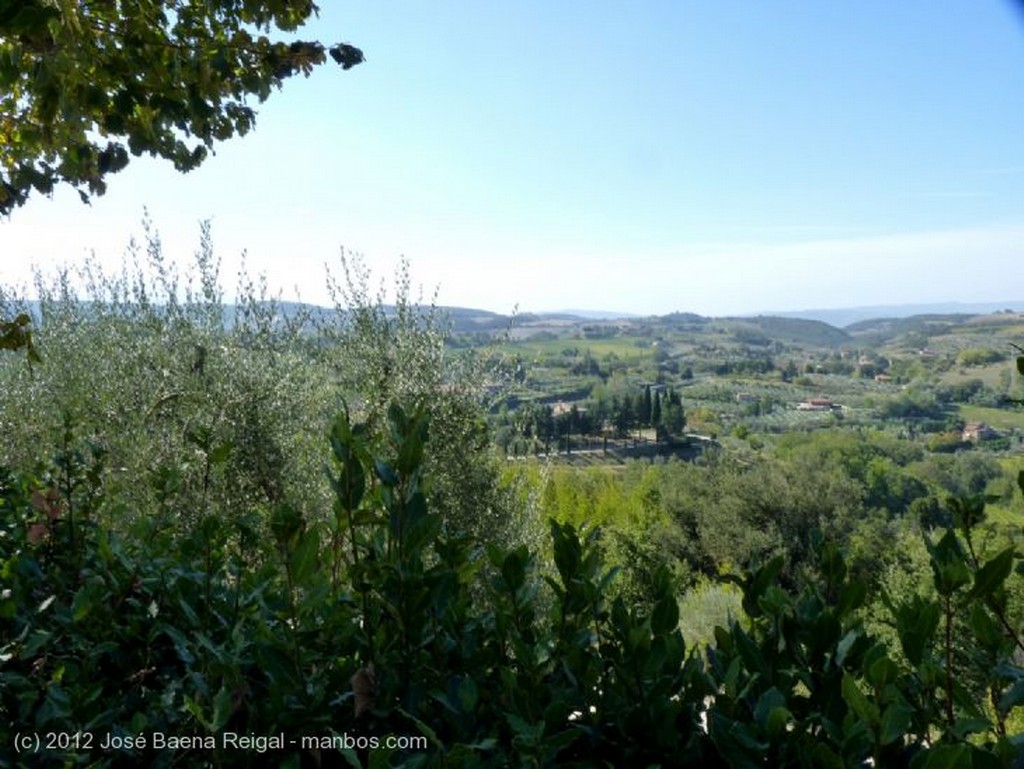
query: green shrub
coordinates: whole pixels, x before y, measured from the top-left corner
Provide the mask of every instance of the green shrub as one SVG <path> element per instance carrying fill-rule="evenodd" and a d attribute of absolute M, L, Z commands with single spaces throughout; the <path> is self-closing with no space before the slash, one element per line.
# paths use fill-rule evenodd
<path fill-rule="evenodd" d="M 719 627 L 729 627 L 733 621 L 743 621 L 742 592 L 736 585 L 702 579 L 684 593 L 679 602 L 680 618 L 680 629 L 688 645 L 692 647 L 703 647 L 715 642 L 715 629 Z"/>
<path fill-rule="evenodd" d="M 528 546 L 505 548 L 448 531 L 427 503 L 429 417 L 423 408 L 408 413 L 393 404 L 379 433 L 340 414 L 330 432 L 333 514 L 323 518 L 280 503 L 261 520 L 201 518 L 186 536 L 171 536 L 161 518 L 139 518 L 129 532 L 113 532 L 101 524 L 106 500 L 99 456 L 79 447 L 72 433 L 50 467 L 35 475 L 4 473 L 0 479 L 0 576 L 0 717 L 13 734 L 149 735 L 149 744 L 113 749 L 42 750 L 32 764 L 247 766 L 269 757 L 225 745 L 225 734 L 286 735 L 288 742 L 267 754 L 275 765 L 430 766 L 861 766 L 1008 766 L 1017 750 L 1007 719 L 1024 701 L 1024 671 L 1011 662 L 1022 643 L 1007 613 L 1005 582 L 1020 559 L 1012 546 L 990 556 L 979 553 L 973 533 L 984 518 L 984 500 L 953 500 L 951 527 L 927 541 L 935 593 L 889 600 L 900 655 L 868 631 L 860 619 L 868 588 L 850 577 L 838 548 L 811 538 L 820 576 L 796 593 L 780 588 L 781 556 L 730 579 L 742 588 L 743 623 L 734 618 L 718 626 L 706 656 L 683 641 L 677 595 L 666 571 L 652 575 L 650 608 L 634 609 L 608 591 L 617 571 L 603 566 L 596 532 L 582 536 L 571 524 L 551 523 L 552 571 L 545 572 Z M 364 751 L 329 742 L 345 735 L 423 737 L 424 744 Z M 157 732 L 210 739 L 210 745 L 158 750 L 151 742 Z M 26 761 L 9 738 L 0 744 L 0 762 Z"/>
<path fill-rule="evenodd" d="M 1000 351 L 989 348 L 968 348 L 959 352 L 957 356 L 957 362 L 963 366 L 981 366 L 1000 362 L 1006 360 L 1006 355 Z"/>

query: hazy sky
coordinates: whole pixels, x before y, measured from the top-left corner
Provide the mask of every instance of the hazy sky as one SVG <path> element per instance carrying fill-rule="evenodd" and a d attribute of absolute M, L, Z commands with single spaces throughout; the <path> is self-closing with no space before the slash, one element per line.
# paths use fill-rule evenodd
<path fill-rule="evenodd" d="M 678 310 L 712 314 L 931 301 L 1024 299 L 1024 14 L 1012 0 L 777 0 L 519 1 L 513 3 L 321 0 L 321 16 L 303 35 L 360 46 L 368 60 L 348 73 L 327 64 L 308 79 L 293 79 L 261 106 L 255 134 L 222 145 L 200 170 L 180 176 L 166 163 L 136 158 L 88 208 L 66 189 L 51 200 L 37 197 L 0 225 L 0 283 L 28 284 L 31 264 L 47 267 L 88 253 L 117 264 L 147 207 L 171 257 L 187 262 L 198 243 L 199 220 L 210 219 L 229 294 L 241 255 L 286 296 L 325 302 L 324 263 L 336 265 L 340 247 L 360 253 L 377 275 L 390 276 L 401 254 L 429 295 L 438 286 L 440 303 L 503 311 L 581 308 L 660 314 Z"/>

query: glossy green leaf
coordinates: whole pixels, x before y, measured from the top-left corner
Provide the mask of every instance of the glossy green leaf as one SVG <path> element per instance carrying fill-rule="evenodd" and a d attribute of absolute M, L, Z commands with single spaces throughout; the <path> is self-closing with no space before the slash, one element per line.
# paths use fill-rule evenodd
<path fill-rule="evenodd" d="M 837 667 L 843 666 L 850 651 L 856 642 L 861 636 L 861 631 L 857 627 L 847 632 L 837 645 L 835 660 Z"/>
<path fill-rule="evenodd" d="M 844 673 L 841 686 L 843 698 L 858 717 L 870 725 L 876 724 L 880 718 L 877 706 L 871 702 L 861 690 L 856 681 L 849 673 Z"/>
<path fill-rule="evenodd" d="M 906 734 L 911 724 L 914 711 L 910 705 L 903 701 L 898 701 L 890 704 L 886 707 L 882 714 L 878 738 L 881 745 L 888 745 L 902 739 Z"/>
<path fill-rule="evenodd" d="M 895 607 L 896 630 L 904 653 L 913 666 L 920 666 L 932 644 L 941 616 L 939 607 L 935 602 L 914 594 L 909 601 Z"/>
<path fill-rule="evenodd" d="M 897 678 L 899 671 L 895 663 L 887 657 L 883 657 L 871 663 L 868 670 L 867 678 L 871 685 L 877 689 L 882 689 L 890 683 L 894 682 Z"/>
<path fill-rule="evenodd" d="M 1024 677 L 1015 681 L 1002 695 L 999 700 L 998 706 L 1001 714 L 1006 715 L 1014 708 L 1024 705 Z"/>
<path fill-rule="evenodd" d="M 949 528 L 937 544 L 933 545 L 926 540 L 926 545 L 931 556 L 931 562 L 936 590 L 943 596 L 951 595 L 971 581 L 971 574 L 966 562 L 966 558 L 953 530 Z"/>
<path fill-rule="evenodd" d="M 679 610 L 678 603 L 674 596 L 667 596 L 659 600 L 654 607 L 651 617 L 651 630 L 655 635 L 659 635 L 676 630 L 679 623 Z"/>
<path fill-rule="evenodd" d="M 398 484 L 399 480 L 398 475 L 393 467 L 388 463 L 380 459 L 375 459 L 374 464 L 375 473 L 378 479 L 384 484 L 390 486 L 394 486 Z"/>
<path fill-rule="evenodd" d="M 968 769 L 972 766 L 970 746 L 962 744 L 949 745 L 942 744 L 934 746 L 928 753 L 927 757 L 923 764 L 921 769 Z"/>
<path fill-rule="evenodd" d="M 293 578 L 297 584 L 302 584 L 309 582 L 315 573 L 318 564 L 319 540 L 318 529 L 314 527 L 303 532 L 290 558 L 290 562 Z"/>
<path fill-rule="evenodd" d="M 1001 587 L 1012 570 L 1015 557 L 1015 548 L 1010 547 L 1005 549 L 986 563 L 975 573 L 974 584 L 968 594 L 968 598 L 986 598 L 992 595 L 994 591 Z"/>
<path fill-rule="evenodd" d="M 769 718 L 773 711 L 784 707 L 786 703 L 786 698 L 778 688 L 773 686 L 760 695 L 754 709 L 754 716 L 760 726 L 764 729 L 771 731 L 768 727 Z"/>

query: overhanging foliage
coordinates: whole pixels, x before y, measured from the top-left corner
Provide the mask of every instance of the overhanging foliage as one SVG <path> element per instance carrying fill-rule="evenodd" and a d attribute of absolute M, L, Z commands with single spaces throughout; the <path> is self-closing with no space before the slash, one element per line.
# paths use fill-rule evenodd
<path fill-rule="evenodd" d="M 246 133 L 254 127 L 256 113 L 249 103 L 251 96 L 262 102 L 289 77 L 298 73 L 308 75 L 329 56 L 346 70 L 364 61 L 361 50 L 345 43 L 326 47 L 318 41 L 272 41 L 275 31 L 292 32 L 305 24 L 318 9 L 310 0 L 208 0 L 204 2 L 125 0 L 114 2 L 59 0 L 0 0 L 0 214 L 7 214 L 25 202 L 32 191 L 50 195 L 58 184 L 70 184 L 85 201 L 106 191 L 106 177 L 126 167 L 130 155 L 148 154 L 170 160 L 179 172 L 198 168 L 216 143 Z"/>

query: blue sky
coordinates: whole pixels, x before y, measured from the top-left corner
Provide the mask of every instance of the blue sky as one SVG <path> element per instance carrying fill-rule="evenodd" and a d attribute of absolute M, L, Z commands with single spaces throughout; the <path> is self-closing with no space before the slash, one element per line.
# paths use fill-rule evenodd
<path fill-rule="evenodd" d="M 784 0 L 666 0 L 631 3 L 521 0 L 515 3 L 322 1 L 320 18 L 303 35 L 359 45 L 368 61 L 347 73 L 326 65 L 308 79 L 294 79 L 261 106 L 255 133 L 222 145 L 204 167 L 186 176 L 150 159 L 136 159 L 89 208 L 65 189 L 50 200 L 36 198 L 0 225 L 0 282 L 28 284 L 30 263 L 47 269 L 93 250 L 104 262 L 118 263 L 147 206 L 169 256 L 187 262 L 198 240 L 198 221 L 210 218 L 229 294 L 243 250 L 250 272 L 262 272 L 285 297 L 325 302 L 324 264 L 336 265 L 341 247 L 361 254 L 374 273 L 387 279 L 403 254 L 428 296 L 437 288 L 439 302 L 501 311 L 588 308 L 647 314 L 688 311 L 710 314 L 955 300 L 1003 302 L 1024 297 L 1024 13 L 1010 0 L 861 0 L 856 3 Z"/>

